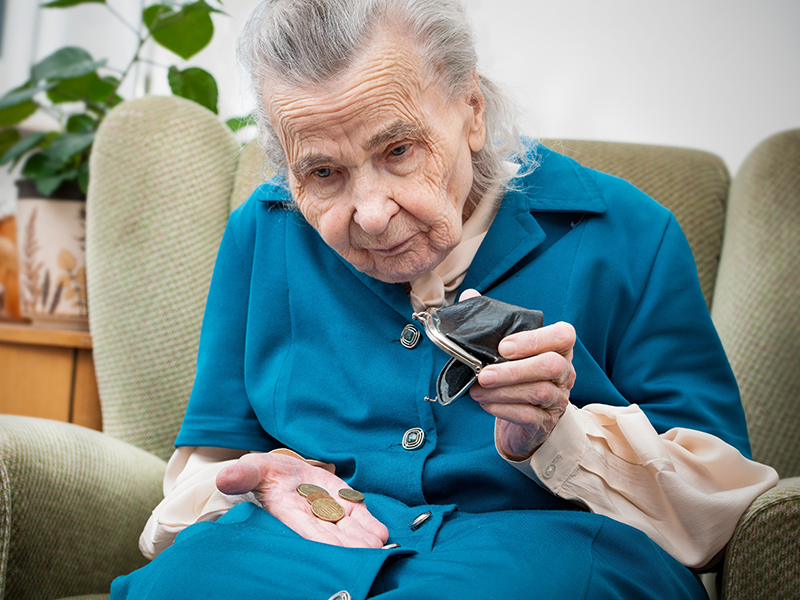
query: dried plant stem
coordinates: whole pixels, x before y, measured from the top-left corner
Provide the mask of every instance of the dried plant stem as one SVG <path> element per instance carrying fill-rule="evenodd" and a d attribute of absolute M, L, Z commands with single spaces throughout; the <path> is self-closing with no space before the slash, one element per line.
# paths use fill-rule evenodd
<path fill-rule="evenodd" d="M 26 305 L 32 312 L 41 297 L 42 289 L 39 284 L 40 274 L 44 263 L 36 261 L 36 256 L 41 248 L 36 239 L 36 220 L 38 208 L 34 208 L 26 226 L 26 242 L 24 247 L 25 257 L 22 265 L 24 280 L 25 278 L 24 286 L 27 296 L 25 300 Z"/>

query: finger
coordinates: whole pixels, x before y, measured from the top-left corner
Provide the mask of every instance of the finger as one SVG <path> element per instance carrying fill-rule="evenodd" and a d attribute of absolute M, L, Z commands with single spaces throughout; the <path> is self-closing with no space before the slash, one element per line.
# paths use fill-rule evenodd
<path fill-rule="evenodd" d="M 304 538 L 312 541 L 339 546 L 344 546 L 344 537 L 335 524 L 321 520 L 312 515 L 298 510 L 296 514 L 282 514 L 280 520 L 294 531 Z"/>
<path fill-rule="evenodd" d="M 539 355 L 490 365 L 482 369 L 478 377 L 478 383 L 485 389 L 490 389 L 521 384 L 550 381 L 562 386 L 570 386 L 574 379 L 574 368 L 570 360 L 561 355 L 554 352 L 548 352 Z"/>
<path fill-rule="evenodd" d="M 551 382 L 533 382 L 535 383 L 520 384 L 491 389 L 484 388 L 480 386 L 473 386 L 470 390 L 471 398 L 483 405 L 490 403 L 509 404 L 521 404 L 541 408 L 548 408 L 568 401 L 569 394 L 567 389 L 555 385 Z"/>
<path fill-rule="evenodd" d="M 466 290 L 465 290 L 460 294 L 459 301 L 460 302 L 471 298 L 478 297 L 481 295 L 477 290 L 471 288 Z"/>
<path fill-rule="evenodd" d="M 231 495 L 244 494 L 256 489 L 261 480 L 261 475 L 259 470 L 252 464 L 248 462 L 238 461 L 238 462 L 223 469 L 219 472 L 216 478 L 216 487 L 223 493 Z"/>
<path fill-rule="evenodd" d="M 361 528 L 382 541 L 382 545 L 388 541 L 389 533 L 388 528 L 371 514 L 364 504 L 359 504 L 352 508 L 350 516 L 358 523 Z"/>
<path fill-rule="evenodd" d="M 544 431 L 550 432 L 565 411 L 566 406 L 546 410 L 523 403 L 481 403 L 481 407 L 488 413 L 504 422 L 511 423 L 523 428 L 529 432 Z"/>
<path fill-rule="evenodd" d="M 383 546 L 385 542 L 377 536 L 366 530 L 352 517 L 346 516 L 335 524 L 343 535 L 341 539 L 343 546 L 357 548 L 379 548 Z"/>
<path fill-rule="evenodd" d="M 506 337 L 499 344 L 498 351 L 505 358 L 512 360 L 533 356 L 547 352 L 556 352 L 564 356 L 571 356 L 576 339 L 576 334 L 573 326 L 564 322 L 561 322 L 533 330 L 516 333 Z"/>

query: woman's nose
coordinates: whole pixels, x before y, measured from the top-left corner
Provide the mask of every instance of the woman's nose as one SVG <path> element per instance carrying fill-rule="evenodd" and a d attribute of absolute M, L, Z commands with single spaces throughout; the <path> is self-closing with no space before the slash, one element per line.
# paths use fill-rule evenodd
<path fill-rule="evenodd" d="M 354 208 L 354 221 L 367 233 L 371 235 L 379 235 L 385 231 L 391 219 L 400 210 L 390 191 L 371 187 L 357 195 Z"/>

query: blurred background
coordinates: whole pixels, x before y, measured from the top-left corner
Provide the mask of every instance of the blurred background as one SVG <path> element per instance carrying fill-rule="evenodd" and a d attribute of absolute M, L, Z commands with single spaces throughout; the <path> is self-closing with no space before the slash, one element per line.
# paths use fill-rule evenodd
<path fill-rule="evenodd" d="M 508 89 L 523 111 L 525 131 L 534 137 L 596 139 L 672 145 L 707 150 L 722 157 L 733 175 L 750 149 L 770 134 L 800 126 L 800 0 L 673 0 L 667 3 L 636 0 L 465 0 L 477 35 L 482 70 Z M 75 45 L 86 49 L 95 58 L 108 58 L 108 73 L 122 72 L 136 49 L 142 11 L 152 0 L 109 0 L 61 9 L 41 9 L 35 0 L 0 0 L 0 95 L 26 82 L 32 65 L 62 46 Z M 246 79 L 235 66 L 235 40 L 256 0 L 223 0 L 224 14 L 213 14 L 214 35 L 209 45 L 186 62 L 151 42 L 142 49 L 145 60 L 130 72 L 119 92 L 124 99 L 150 94 L 170 94 L 166 71 L 170 65 L 202 67 L 213 75 L 219 87 L 219 114 L 222 119 L 247 114 L 253 106 Z M 14 174 L 0 167 L 0 215 L 15 212 Z M 24 124 L 32 130 L 52 128 L 54 123 L 39 113 Z"/>

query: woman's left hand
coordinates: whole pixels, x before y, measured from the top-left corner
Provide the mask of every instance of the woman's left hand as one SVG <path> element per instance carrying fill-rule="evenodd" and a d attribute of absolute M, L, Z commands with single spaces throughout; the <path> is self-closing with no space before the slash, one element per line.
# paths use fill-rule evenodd
<path fill-rule="evenodd" d="M 500 446 L 512 460 L 522 460 L 531 456 L 544 442 L 568 407 L 570 392 L 576 377 L 572 362 L 576 333 L 571 324 L 560 322 L 539 329 L 512 334 L 501 341 L 497 350 L 507 361 L 485 367 L 478 376 L 478 382 L 470 388 L 470 396 L 481 404 L 482 408 L 500 420 L 498 432 Z M 461 300 L 478 295 L 471 290 L 462 294 Z"/>

